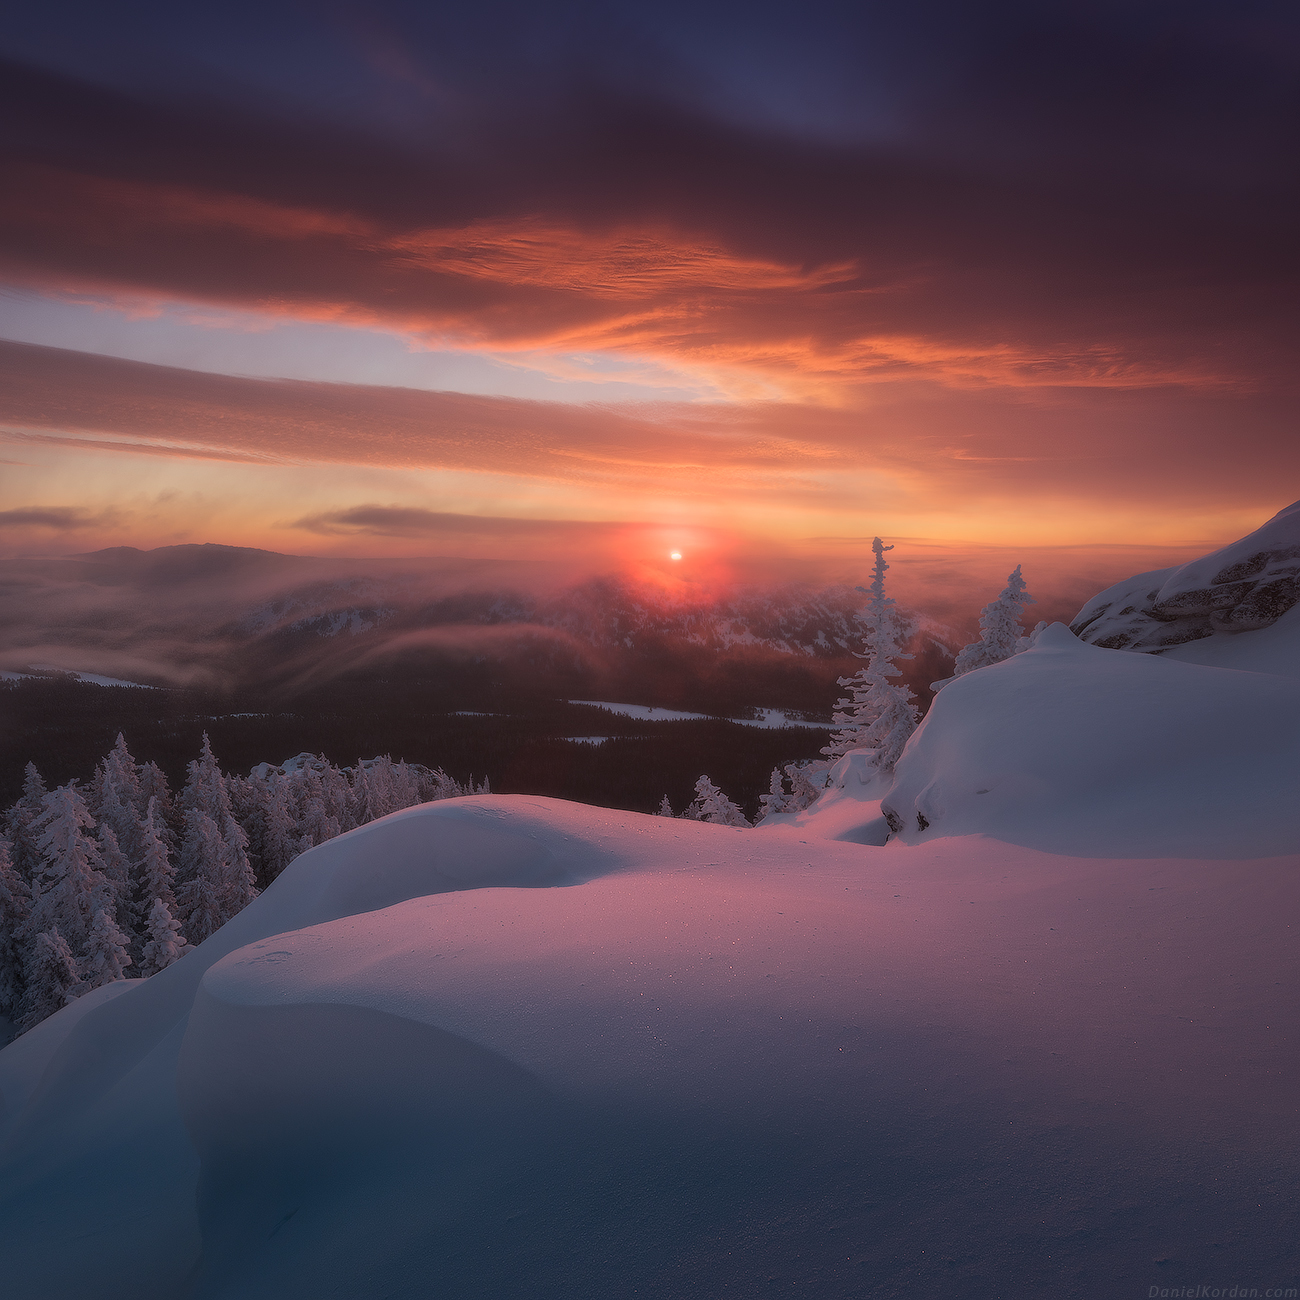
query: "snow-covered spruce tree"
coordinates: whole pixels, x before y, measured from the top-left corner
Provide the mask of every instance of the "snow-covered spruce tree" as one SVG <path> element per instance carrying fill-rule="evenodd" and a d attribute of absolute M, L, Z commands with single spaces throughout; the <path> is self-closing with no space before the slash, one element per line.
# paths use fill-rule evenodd
<path fill-rule="evenodd" d="M 86 990 L 69 946 L 56 925 L 49 929 L 35 934 L 28 952 L 24 970 L 25 990 L 21 1006 L 20 1026 L 25 1032 L 72 1001 Z"/>
<path fill-rule="evenodd" d="M 849 696 L 838 701 L 833 719 L 841 728 L 821 751 L 831 764 L 852 750 L 871 750 L 873 766 L 884 775 L 890 773 L 919 720 L 912 690 L 892 680 L 903 676 L 895 661 L 914 657 L 901 651 L 902 622 L 893 599 L 885 595 L 884 575 L 889 567 L 883 556 L 894 547 L 884 545 L 877 536 L 871 544 L 875 558 L 871 584 L 865 590 L 870 598 L 862 615 L 867 628 L 864 638 L 864 667 L 851 677 L 838 679 L 840 685 L 849 689 Z"/>
<path fill-rule="evenodd" d="M 335 811 L 336 804 L 332 795 L 329 773 L 307 768 L 302 773 L 299 780 L 297 817 L 295 827 L 297 834 L 296 854 L 304 851 L 303 842 L 310 848 L 324 843 L 342 833 L 342 827 Z"/>
<path fill-rule="evenodd" d="M 188 895 L 177 900 L 184 913 L 187 933 L 192 942 L 200 942 L 258 895 L 248 852 L 248 836 L 234 816 L 229 785 L 218 765 L 205 731 L 200 757 L 187 766 L 187 781 L 179 801 L 184 814 L 186 843 L 193 841 L 193 851 L 188 857 L 183 845 L 180 864 L 180 876 Z M 210 832 L 191 816 L 197 812 L 208 819 L 224 847 L 219 871 L 210 861 Z M 204 884 L 196 885 L 198 865 L 205 867 Z M 205 929 L 214 915 L 221 918 L 212 929 Z M 202 933 L 196 938 L 196 923 Z"/>
<path fill-rule="evenodd" d="M 17 1018 L 24 988 L 25 946 L 21 937 L 26 931 L 30 908 L 30 893 L 27 885 L 12 864 L 9 841 L 0 839 L 0 1014 L 12 1019 Z"/>
<path fill-rule="evenodd" d="M 273 776 L 265 781 L 258 782 L 262 831 L 261 860 L 261 879 L 269 885 L 300 852 L 300 842 L 303 832 L 300 828 L 293 784 L 302 784 L 284 776 Z"/>
<path fill-rule="evenodd" d="M 29 931 L 36 935 L 56 928 L 75 957 L 84 952 L 96 911 L 103 909 L 113 913 L 117 893 L 104 874 L 103 865 L 93 833 L 96 826 L 74 782 L 54 790 L 44 797 L 41 815 L 32 823 L 42 860 L 33 883 Z"/>
<path fill-rule="evenodd" d="M 780 767 L 774 767 L 771 772 L 768 793 L 760 796 L 760 804 L 762 808 L 762 819 L 769 815 L 786 811 L 787 796 L 784 787 L 784 775 Z"/>
<path fill-rule="evenodd" d="M 162 898 L 155 898 L 146 922 L 148 938 L 143 947 L 139 973 L 143 976 L 155 974 L 169 966 L 191 948 L 180 931 L 181 927 Z"/>
<path fill-rule="evenodd" d="M 139 766 L 141 806 L 147 807 L 150 798 L 156 799 L 156 825 L 169 851 L 174 851 L 176 845 L 171 826 L 174 814 L 172 794 L 166 776 L 154 761 Z"/>
<path fill-rule="evenodd" d="M 670 800 L 665 793 L 656 814 L 657 816 L 671 818 L 675 817 Z"/>
<path fill-rule="evenodd" d="M 1001 662 L 1013 656 L 1021 648 L 1018 643 L 1025 633 L 1020 621 L 1025 605 L 1037 603 L 1027 592 L 1019 564 L 1007 579 L 1007 586 L 997 599 L 984 607 L 980 618 L 981 638 L 963 648 L 956 657 L 953 677 L 958 677 L 977 669 Z"/>
<path fill-rule="evenodd" d="M 176 890 L 177 904 L 189 941 L 196 945 L 204 941 L 228 920 L 226 889 L 226 844 L 215 821 L 200 808 L 191 808 L 186 814 L 186 830 L 179 857 L 179 882 Z"/>
<path fill-rule="evenodd" d="M 783 811 L 792 813 L 804 810 L 813 804 L 826 789 L 828 778 L 826 774 L 827 763 L 806 761 L 788 764 L 784 770 L 791 783 L 791 793 L 786 797 Z"/>
<path fill-rule="evenodd" d="M 112 888 L 114 896 L 114 911 L 120 923 L 129 931 L 133 929 L 132 880 L 133 873 L 131 864 L 122 850 L 112 826 L 105 822 L 96 825 L 96 839 L 104 875 Z"/>
<path fill-rule="evenodd" d="M 48 792 L 44 781 L 33 763 L 28 762 L 25 767 L 24 781 L 20 798 L 9 810 L 5 818 L 5 833 L 10 842 L 13 866 L 23 881 L 30 884 L 40 865 L 40 854 L 36 842 L 36 834 L 31 830 L 32 824 L 41 813 L 44 798 Z"/>
<path fill-rule="evenodd" d="M 95 912 L 80 963 L 81 973 L 87 989 L 93 989 L 125 977 L 125 968 L 133 964 L 127 950 L 127 939 L 108 910 L 99 907 Z"/>
<path fill-rule="evenodd" d="M 358 762 L 353 778 L 352 812 L 356 825 L 365 825 L 396 810 L 393 800 L 390 780 L 392 764 L 388 756 Z"/>
<path fill-rule="evenodd" d="M 203 812 L 220 827 L 232 810 L 229 786 L 219 767 L 206 731 L 203 735 L 200 756 L 187 765 L 187 779 L 179 798 L 180 811 L 183 816 L 196 809 Z"/>
<path fill-rule="evenodd" d="M 175 872 L 164 836 L 164 828 L 159 808 L 158 796 L 151 795 L 140 823 L 139 840 L 141 847 L 141 857 L 136 869 L 136 894 L 142 916 L 149 917 L 155 902 L 161 900 L 170 912 L 176 907 L 174 884 Z"/>
<path fill-rule="evenodd" d="M 127 859 L 133 861 L 138 858 L 139 847 L 135 839 L 139 818 L 147 801 L 142 798 L 139 771 L 128 749 L 123 735 L 119 731 L 113 750 L 97 767 L 92 784 L 91 810 L 99 826 L 110 828 L 118 846 Z"/>
<path fill-rule="evenodd" d="M 695 787 L 695 798 L 689 811 L 693 819 L 718 824 L 740 827 L 751 826 L 739 807 L 714 785 L 708 776 L 702 775 L 697 781 Z"/>

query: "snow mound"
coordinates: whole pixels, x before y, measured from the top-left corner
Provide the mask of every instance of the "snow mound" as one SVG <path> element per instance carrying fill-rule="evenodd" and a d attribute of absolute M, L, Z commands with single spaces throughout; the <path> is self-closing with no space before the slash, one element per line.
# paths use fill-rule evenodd
<path fill-rule="evenodd" d="M 1144 655 L 1117 654 L 1079 641 L 1060 623 L 1043 631 L 1035 648 L 955 680 L 941 692 L 897 765 L 895 782 L 882 807 L 905 842 L 957 835 L 982 834 L 1052 852 L 1105 856 L 1244 858 L 1300 852 L 1300 682 L 1276 676 L 1204 666 Z"/>
<path fill-rule="evenodd" d="M 1295 862 L 1086 861 L 977 838 L 878 848 L 819 839 L 797 824 L 752 831 L 514 796 L 441 801 L 380 820 L 304 854 L 258 900 L 193 953 L 149 980 L 108 986 L 95 1006 L 64 1010 L 0 1055 L 9 1134 L 0 1169 L 0 1242 L 7 1300 L 273 1300 L 381 1296 L 503 1297 L 785 1295 L 984 1298 L 992 1280 L 1013 1278 L 1020 1293 L 1085 1299 L 1225 1273 L 1292 1276 L 1300 1128 L 1292 1094 L 1297 1058 L 1289 924 L 1298 895 Z M 862 755 L 847 755 L 830 808 L 860 817 L 873 801 Z M 1200 676 L 1212 671 L 1083 648 L 1058 652 Z M 1011 666 L 976 671 L 944 693 L 958 701 Z"/>
<path fill-rule="evenodd" d="M 1139 574 L 1096 595 L 1079 613 L 1070 627 L 1082 640 L 1106 648 L 1159 652 L 1209 638 L 1221 641 L 1236 633 L 1268 628 L 1300 601 L 1300 501 L 1284 509 L 1248 537 L 1180 567 Z"/>

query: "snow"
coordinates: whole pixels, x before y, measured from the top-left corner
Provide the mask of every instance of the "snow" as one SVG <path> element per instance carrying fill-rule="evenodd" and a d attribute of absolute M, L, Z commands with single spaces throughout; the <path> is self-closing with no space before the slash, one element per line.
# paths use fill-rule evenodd
<path fill-rule="evenodd" d="M 640 705 L 582 700 L 569 700 L 569 704 L 598 708 L 617 715 L 644 721 L 664 721 L 707 720 L 712 719 L 713 715 Z"/>
<path fill-rule="evenodd" d="M 123 687 L 152 690 L 157 688 L 134 682 L 93 673 L 69 671 L 54 664 L 30 665 L 36 673 L 47 672 L 61 673 L 79 682 L 109 687 Z M 7 680 L 14 680 L 33 675 L 7 672 L 0 675 Z"/>
<path fill-rule="evenodd" d="M 1158 656 L 1098 648 L 1052 624 L 1030 650 L 952 681 L 905 747 L 892 784 L 854 750 L 831 769 L 831 787 L 811 808 L 741 829 L 514 795 L 448 799 L 395 813 L 308 851 L 210 939 L 155 976 L 97 988 L 0 1051 L 0 1243 L 6 1298 L 496 1296 L 776 1296 L 861 1297 L 1115 1296 L 1210 1284 L 1291 1285 L 1300 1262 L 1293 1210 L 1300 1192 L 1298 909 L 1300 902 L 1300 681 L 1261 666 L 1282 661 L 1299 625 L 1291 617 L 1233 637 L 1241 662 L 1217 662 L 1212 638 Z"/>
<path fill-rule="evenodd" d="M 653 706 L 581 700 L 569 700 L 569 704 L 598 708 L 622 716 L 644 721 L 718 720 L 715 715 L 669 709 Z M 767 708 L 756 709 L 760 716 L 754 719 L 725 719 L 737 724 L 765 729 L 777 729 L 789 727 L 801 727 L 819 730 L 829 730 L 833 724 L 828 721 L 808 721 L 791 718 L 785 711 Z"/>
<path fill-rule="evenodd" d="M 577 743 L 593 745 L 601 745 L 612 738 L 608 736 L 572 736 L 562 738 L 571 743 Z"/>
<path fill-rule="evenodd" d="M 1106 855 L 1249 858 L 1300 852 L 1300 685 L 1295 679 L 1188 663 L 1170 658 L 1103 649 L 1081 642 L 1060 623 L 1043 631 L 1034 649 L 952 681 L 940 694 L 897 765 L 895 785 L 883 803 L 902 819 L 902 837 L 910 842 L 951 835 L 988 835 L 1051 852 Z"/>

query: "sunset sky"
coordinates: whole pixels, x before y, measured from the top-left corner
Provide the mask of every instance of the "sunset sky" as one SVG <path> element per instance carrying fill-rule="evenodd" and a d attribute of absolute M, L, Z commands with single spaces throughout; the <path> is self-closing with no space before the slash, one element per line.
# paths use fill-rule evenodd
<path fill-rule="evenodd" d="M 1245 3 L 589 4 L 75 4 L 56 1 L 8 12 L 0 80 L 0 554 L 213 541 L 307 554 L 623 559 L 714 553 L 849 575 L 876 533 L 924 552 L 1112 557 L 1115 575 L 1184 558 L 1247 532 L 1300 494 L 1296 367 L 1300 25 L 1294 5 Z"/>

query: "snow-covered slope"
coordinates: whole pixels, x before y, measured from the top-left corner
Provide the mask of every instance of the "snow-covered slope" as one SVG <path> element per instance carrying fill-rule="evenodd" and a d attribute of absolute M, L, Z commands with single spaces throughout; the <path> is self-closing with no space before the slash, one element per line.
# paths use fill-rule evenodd
<path fill-rule="evenodd" d="M 488 796 L 409 809 L 308 852 L 213 940 L 159 976 L 62 1012 L 0 1054 L 6 1125 L 0 1228 L 8 1297 L 118 1297 L 782 1295 L 1101 1295 L 1208 1276 L 1290 1277 L 1297 1149 L 1293 859 L 1228 862 L 1055 857 L 985 837 L 872 847 L 815 838 L 815 825 L 744 831 L 529 798 Z"/>

